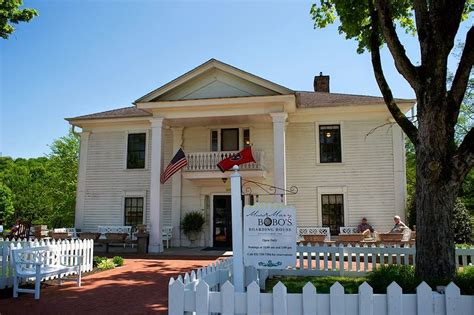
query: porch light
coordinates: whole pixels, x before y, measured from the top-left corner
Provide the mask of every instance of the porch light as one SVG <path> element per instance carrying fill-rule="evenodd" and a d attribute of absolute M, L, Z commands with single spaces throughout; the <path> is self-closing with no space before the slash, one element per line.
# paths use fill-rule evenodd
<path fill-rule="evenodd" d="M 327 138 L 329 138 L 333 135 L 332 134 L 331 132 L 326 132 L 326 134 L 325 134 Z"/>

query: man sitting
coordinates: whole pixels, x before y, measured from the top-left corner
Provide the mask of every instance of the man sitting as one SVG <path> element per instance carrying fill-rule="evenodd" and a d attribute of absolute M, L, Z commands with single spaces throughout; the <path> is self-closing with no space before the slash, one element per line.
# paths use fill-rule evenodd
<path fill-rule="evenodd" d="M 365 217 L 363 217 L 360 224 L 357 227 L 357 231 L 358 233 L 362 233 L 364 236 L 364 238 L 368 238 L 371 237 L 371 233 L 374 233 L 374 230 L 372 226 L 370 225 Z"/>
<path fill-rule="evenodd" d="M 398 216 L 394 216 L 394 221 L 395 223 L 393 227 L 389 233 L 403 233 L 402 241 L 408 241 L 410 240 L 411 232 L 410 228 L 407 227 L 401 220 L 400 216 L 396 215 Z"/>

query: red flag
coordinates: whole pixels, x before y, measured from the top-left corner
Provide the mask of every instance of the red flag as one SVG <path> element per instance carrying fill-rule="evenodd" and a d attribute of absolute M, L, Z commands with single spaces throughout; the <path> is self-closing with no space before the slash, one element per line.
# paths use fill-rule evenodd
<path fill-rule="evenodd" d="M 238 153 L 235 154 L 230 157 L 225 159 L 221 161 L 217 164 L 218 168 L 223 172 L 230 169 L 235 165 L 239 165 L 252 162 L 256 162 L 253 156 L 252 152 L 251 147 L 246 147 Z"/>

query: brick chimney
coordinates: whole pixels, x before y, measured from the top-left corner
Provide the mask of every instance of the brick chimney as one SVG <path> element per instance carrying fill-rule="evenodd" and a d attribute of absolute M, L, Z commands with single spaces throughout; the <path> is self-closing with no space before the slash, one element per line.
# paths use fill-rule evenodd
<path fill-rule="evenodd" d="M 319 75 L 320 76 L 315 76 L 314 79 L 314 91 L 317 92 L 325 92 L 329 93 L 330 90 L 329 85 L 330 76 L 328 75 L 323 75 L 321 71 Z"/>

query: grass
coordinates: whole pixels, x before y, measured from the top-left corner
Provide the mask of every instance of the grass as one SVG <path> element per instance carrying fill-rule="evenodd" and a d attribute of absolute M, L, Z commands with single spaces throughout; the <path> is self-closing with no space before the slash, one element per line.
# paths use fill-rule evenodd
<path fill-rule="evenodd" d="M 345 293 L 350 294 L 354 294 L 358 293 L 358 287 L 367 279 L 363 277 L 354 278 L 342 277 L 274 277 L 271 279 L 267 280 L 266 286 L 267 288 L 266 292 L 272 292 L 273 288 L 277 283 L 281 281 L 287 288 L 287 293 L 302 293 L 303 288 L 307 282 L 311 282 L 315 286 L 318 293 L 330 293 L 330 288 L 335 282 L 339 282 L 345 289 Z"/>

